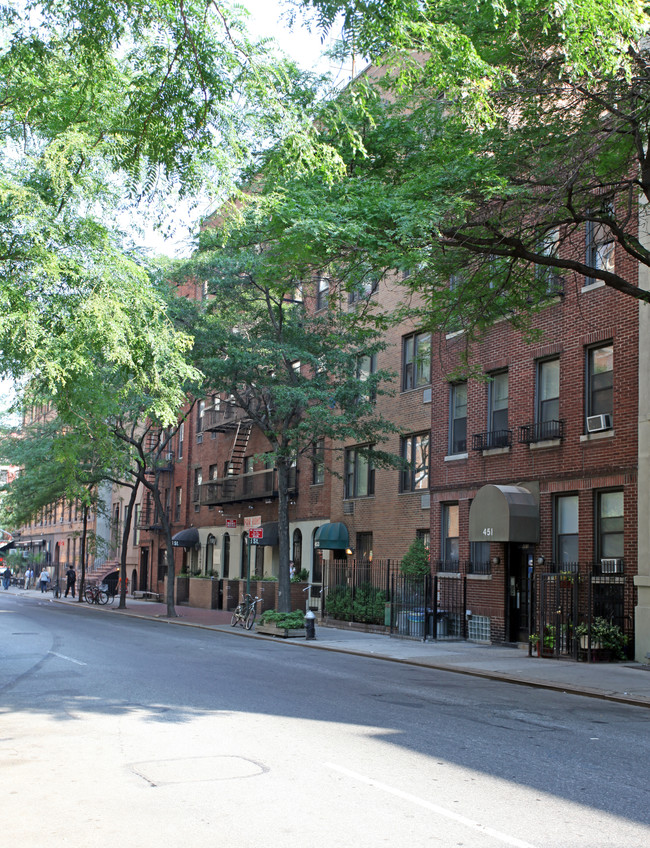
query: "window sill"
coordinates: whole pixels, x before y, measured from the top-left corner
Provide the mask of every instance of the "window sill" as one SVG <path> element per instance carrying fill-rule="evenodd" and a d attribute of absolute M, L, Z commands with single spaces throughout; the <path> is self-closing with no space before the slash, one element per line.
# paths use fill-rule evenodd
<path fill-rule="evenodd" d="M 487 449 L 481 451 L 481 455 L 485 457 L 488 456 L 493 456 L 506 454 L 510 453 L 511 449 L 508 445 L 506 447 Z"/>
<path fill-rule="evenodd" d="M 483 581 L 487 581 L 492 579 L 492 574 L 479 574 L 467 573 L 467 578 L 469 579 Z"/>
<path fill-rule="evenodd" d="M 562 439 L 549 439 L 541 441 L 528 444 L 531 451 L 537 450 L 541 450 L 550 448 L 559 447 L 562 443 Z"/>
<path fill-rule="evenodd" d="M 605 431 L 588 434 L 584 434 L 580 436 L 580 442 L 585 443 L 602 440 L 603 439 L 613 438 L 615 435 L 615 429 L 610 429 Z"/>
<path fill-rule="evenodd" d="M 446 334 L 445 333 L 445 338 L 446 340 L 450 340 L 462 335 L 466 333 L 464 329 L 460 329 L 460 330 L 453 331 Z"/>
<path fill-rule="evenodd" d="M 469 454 L 467 452 L 463 453 L 456 454 L 444 456 L 444 462 L 456 461 L 460 460 L 464 460 L 468 459 Z"/>
<path fill-rule="evenodd" d="M 587 285 L 583 285 L 580 291 L 583 293 L 595 290 L 601 288 L 605 287 L 605 281 L 599 280 Z"/>

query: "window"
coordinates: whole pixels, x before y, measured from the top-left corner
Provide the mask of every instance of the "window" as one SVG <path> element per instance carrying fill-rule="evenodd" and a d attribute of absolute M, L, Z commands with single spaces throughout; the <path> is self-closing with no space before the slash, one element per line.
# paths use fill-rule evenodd
<path fill-rule="evenodd" d="M 421 541 L 427 551 L 431 550 L 430 549 L 430 529 L 423 529 L 419 530 L 416 530 L 416 540 Z"/>
<path fill-rule="evenodd" d="M 199 503 L 201 496 L 201 486 L 203 482 L 202 468 L 195 468 L 194 471 L 194 501 Z"/>
<path fill-rule="evenodd" d="M 491 572 L 490 551 L 490 542 L 470 542 L 470 564 L 469 573 L 478 574 L 488 574 Z"/>
<path fill-rule="evenodd" d="M 325 480 L 324 448 L 324 439 L 321 438 L 316 441 L 313 446 L 312 469 L 312 485 L 319 485 L 323 484 Z"/>
<path fill-rule="evenodd" d="M 374 466 L 372 461 L 367 455 L 367 451 L 372 450 L 370 446 L 345 449 L 345 491 L 344 495 L 346 499 L 369 496 L 374 494 Z"/>
<path fill-rule="evenodd" d="M 353 304 L 366 299 L 376 292 L 379 284 L 379 280 L 371 275 L 368 275 L 361 281 L 349 292 L 348 299 L 349 304 Z"/>
<path fill-rule="evenodd" d="M 623 491 L 598 492 L 597 499 L 597 558 L 623 558 L 624 552 L 624 496 Z"/>
<path fill-rule="evenodd" d="M 134 535 L 133 540 L 133 544 L 137 547 L 140 543 L 141 526 L 142 508 L 142 503 L 136 503 L 134 509 L 134 514 L 133 531 Z"/>
<path fill-rule="evenodd" d="M 182 460 L 183 454 L 184 432 L 184 423 L 186 422 L 181 422 L 178 432 L 178 458 Z"/>
<path fill-rule="evenodd" d="M 577 563 L 579 559 L 578 538 L 578 506 L 579 500 L 577 495 L 569 495 L 556 497 L 555 512 L 555 559 L 558 564 Z"/>
<path fill-rule="evenodd" d="M 401 440 L 401 457 L 408 465 L 402 470 L 401 479 L 401 491 L 406 492 L 420 490 L 429 490 L 429 453 L 430 437 L 429 433 L 407 436 Z"/>
<path fill-rule="evenodd" d="M 536 411 L 536 422 L 541 423 L 559 419 L 560 362 L 558 358 L 537 362 L 537 388 Z"/>
<path fill-rule="evenodd" d="M 175 501 L 174 520 L 178 523 L 181 519 L 182 495 L 182 487 L 176 487 L 175 492 Z"/>
<path fill-rule="evenodd" d="M 320 278 L 318 281 L 317 286 L 316 309 L 319 310 L 324 308 L 327 306 L 329 293 L 329 280 L 325 278 Z"/>
<path fill-rule="evenodd" d="M 225 580 L 229 577 L 230 557 L 230 536 L 228 533 L 224 533 L 223 538 L 223 553 L 222 572 L 222 576 Z"/>
<path fill-rule="evenodd" d="M 403 391 L 430 384 L 431 358 L 431 336 L 428 332 L 409 335 L 403 339 Z"/>
<path fill-rule="evenodd" d="M 375 353 L 369 355 L 365 355 L 359 358 L 357 366 L 356 378 L 362 382 L 366 382 L 377 370 L 376 357 Z M 360 396 L 360 401 L 373 403 L 376 399 L 376 390 L 374 384 L 370 391 Z"/>
<path fill-rule="evenodd" d="M 467 430 L 467 382 L 450 385 L 450 417 L 449 450 L 452 455 L 466 452 L 467 448 L 466 434 Z"/>
<path fill-rule="evenodd" d="M 203 422 L 205 411 L 205 400 L 199 400 L 197 408 L 197 433 L 201 433 L 203 430 Z"/>
<path fill-rule="evenodd" d="M 559 293 L 561 289 L 561 278 L 557 269 L 551 266 L 541 265 L 535 265 L 535 272 L 536 279 L 544 284 L 547 293 L 552 294 Z M 540 237 L 536 246 L 537 253 L 543 256 L 551 258 L 557 258 L 560 234 L 559 228 L 555 227 L 545 233 Z"/>
<path fill-rule="evenodd" d="M 587 358 L 587 396 L 586 403 L 588 416 L 607 414 L 611 415 L 613 411 L 613 346 L 609 344 L 601 347 L 588 349 Z"/>
<path fill-rule="evenodd" d="M 442 551 L 444 562 L 458 561 L 459 557 L 459 509 L 458 504 L 445 504 L 442 508 Z"/>
<path fill-rule="evenodd" d="M 609 227 L 604 224 L 593 221 L 586 221 L 586 264 L 596 269 L 614 272 L 614 251 L 615 245 L 613 236 Z M 592 285 L 597 282 L 596 278 L 586 276 L 585 281 L 586 286 Z M 604 214 L 611 214 L 611 210 L 606 210 Z"/>
<path fill-rule="evenodd" d="M 491 382 L 489 386 L 488 397 L 488 429 L 492 432 L 508 430 L 508 372 L 501 372 L 492 376 Z"/>
<path fill-rule="evenodd" d="M 243 481 L 243 490 L 244 494 L 251 494 L 253 491 L 253 480 L 252 476 L 254 467 L 254 456 L 248 456 L 244 458 L 243 467 L 243 471 L 245 478 Z"/>

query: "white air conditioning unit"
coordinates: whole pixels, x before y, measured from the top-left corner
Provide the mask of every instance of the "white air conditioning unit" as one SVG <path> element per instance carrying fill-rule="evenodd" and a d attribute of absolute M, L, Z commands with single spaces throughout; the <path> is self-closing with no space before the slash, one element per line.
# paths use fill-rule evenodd
<path fill-rule="evenodd" d="M 168 462 L 172 462 L 174 458 L 174 456 L 173 452 L 166 452 L 164 455 L 164 460 Z"/>
<path fill-rule="evenodd" d="M 601 572 L 604 574 L 623 573 L 623 560 L 619 558 L 608 558 L 604 559 L 601 559 Z"/>
<path fill-rule="evenodd" d="M 612 428 L 612 416 L 609 414 L 599 414 L 601 415 L 587 416 L 587 432 L 590 433 L 604 431 Z"/>
<path fill-rule="evenodd" d="M 201 432 L 199 433 L 197 433 L 197 443 L 200 444 L 203 442 L 203 433 Z"/>

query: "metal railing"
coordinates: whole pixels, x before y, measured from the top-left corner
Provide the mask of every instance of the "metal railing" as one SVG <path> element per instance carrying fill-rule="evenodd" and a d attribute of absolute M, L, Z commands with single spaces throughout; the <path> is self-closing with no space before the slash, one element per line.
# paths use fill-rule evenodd
<path fill-rule="evenodd" d="M 479 451 L 510 447 L 512 444 L 512 430 L 508 429 L 502 429 L 498 430 L 494 430 L 472 435 L 472 450 Z"/>
<path fill-rule="evenodd" d="M 548 421 L 541 421 L 531 424 L 521 425 L 519 429 L 519 442 L 525 444 L 532 444 L 540 441 L 563 439 L 564 435 L 564 420 L 550 420 Z"/>
<path fill-rule="evenodd" d="M 278 498 L 277 469 L 266 469 L 261 471 L 221 478 L 200 484 L 195 492 L 195 501 L 202 505 L 213 505 L 266 498 Z M 297 468 L 292 468 L 289 472 L 289 493 L 294 495 L 297 491 Z"/>

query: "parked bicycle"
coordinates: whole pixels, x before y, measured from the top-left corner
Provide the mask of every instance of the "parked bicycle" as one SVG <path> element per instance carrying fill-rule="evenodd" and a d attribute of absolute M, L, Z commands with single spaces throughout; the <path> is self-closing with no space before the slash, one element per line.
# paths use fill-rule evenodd
<path fill-rule="evenodd" d="M 231 620 L 231 626 L 235 627 L 238 623 L 247 630 L 251 630 L 255 621 L 257 613 L 257 605 L 261 602 L 262 598 L 258 597 L 253 598 L 248 592 L 244 597 L 243 601 L 237 606 L 233 612 Z"/>
<path fill-rule="evenodd" d="M 101 585 L 87 585 L 84 592 L 84 600 L 90 604 L 94 604 L 105 605 L 109 600 L 109 594 Z"/>

